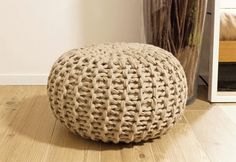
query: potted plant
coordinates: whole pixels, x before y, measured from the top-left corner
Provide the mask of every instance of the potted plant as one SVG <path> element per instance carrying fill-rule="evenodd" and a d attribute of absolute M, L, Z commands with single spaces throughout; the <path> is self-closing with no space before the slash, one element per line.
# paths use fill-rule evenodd
<path fill-rule="evenodd" d="M 197 83 L 200 55 L 201 46 L 205 17 L 207 4 L 207 0 L 143 0 L 144 8 L 144 13 L 145 31 L 146 39 L 147 43 L 155 45 L 165 49 L 173 53 L 173 55 L 177 57 L 181 63 L 185 71 L 187 77 L 188 85 L 188 103 L 192 102 L 195 99 L 197 90 Z"/>

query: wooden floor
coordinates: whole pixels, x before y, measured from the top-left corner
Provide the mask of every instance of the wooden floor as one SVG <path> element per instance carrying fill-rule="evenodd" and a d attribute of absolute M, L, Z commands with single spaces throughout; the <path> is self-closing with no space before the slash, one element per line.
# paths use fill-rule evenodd
<path fill-rule="evenodd" d="M 187 107 L 183 119 L 177 123 L 173 129 L 160 139 L 145 143 L 139 144 L 106 144 L 99 142 L 94 142 L 90 140 L 85 140 L 68 132 L 59 122 L 55 120 L 49 107 L 46 92 L 46 86 L 0 86 L 0 162 L 86 162 L 137 162 L 141 161 L 146 162 L 206 162 L 236 162 L 236 104 L 223 104 L 211 105 L 206 101 L 206 91 L 204 86 L 200 88 L 200 96 L 192 105 Z"/>

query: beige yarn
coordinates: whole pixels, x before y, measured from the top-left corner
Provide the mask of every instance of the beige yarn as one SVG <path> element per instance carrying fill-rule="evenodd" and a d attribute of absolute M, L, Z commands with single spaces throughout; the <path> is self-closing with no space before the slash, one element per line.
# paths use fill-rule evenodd
<path fill-rule="evenodd" d="M 84 48 L 76 49 L 70 51 L 61 56 L 52 68 L 48 82 L 48 92 L 51 108 L 58 119 L 71 131 L 84 137 L 107 142 L 111 141 L 115 143 L 122 142 L 138 142 L 158 137 L 165 133 L 176 121 L 182 114 L 186 104 L 187 96 L 187 86 L 185 74 L 182 67 L 177 59 L 170 53 L 157 47 L 150 45 L 134 43 L 109 43 L 89 46 Z"/>

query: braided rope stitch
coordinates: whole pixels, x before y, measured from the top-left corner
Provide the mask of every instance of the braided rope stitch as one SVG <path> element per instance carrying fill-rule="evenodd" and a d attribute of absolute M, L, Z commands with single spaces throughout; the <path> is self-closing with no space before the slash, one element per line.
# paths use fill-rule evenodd
<path fill-rule="evenodd" d="M 90 138 L 93 140 L 101 140 L 105 142 L 111 141 L 115 143 L 122 142 L 138 142 L 159 137 L 172 127 L 177 120 L 182 114 L 186 104 L 187 96 L 187 88 L 186 77 L 182 67 L 177 59 L 170 53 L 160 48 L 150 45 L 134 43 L 109 43 L 103 44 L 93 45 L 78 49 L 71 50 L 60 57 L 53 66 L 48 79 L 48 94 L 51 108 L 54 114 L 69 130 L 86 138 Z"/>

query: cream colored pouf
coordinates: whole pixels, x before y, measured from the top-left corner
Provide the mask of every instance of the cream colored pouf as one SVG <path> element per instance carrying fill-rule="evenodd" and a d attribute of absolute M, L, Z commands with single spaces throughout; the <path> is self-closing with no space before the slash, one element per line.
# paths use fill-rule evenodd
<path fill-rule="evenodd" d="M 83 48 L 72 50 L 66 53 L 59 58 L 52 68 L 48 82 L 48 94 L 51 108 L 58 119 L 71 131 L 84 137 L 107 142 L 111 141 L 115 143 L 122 142 L 138 142 L 159 137 L 165 133 L 176 121 L 182 114 L 186 104 L 187 96 L 187 86 L 185 74 L 182 67 L 177 59 L 170 53 L 157 47 L 150 45 L 134 43 L 109 43 L 89 46 Z"/>

